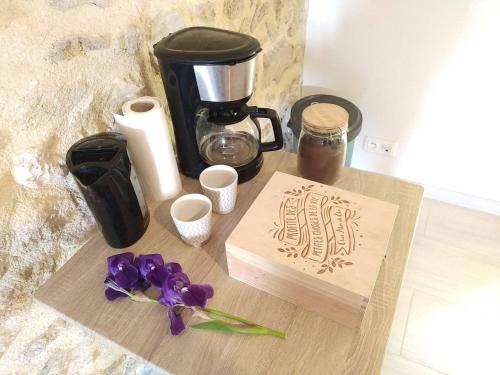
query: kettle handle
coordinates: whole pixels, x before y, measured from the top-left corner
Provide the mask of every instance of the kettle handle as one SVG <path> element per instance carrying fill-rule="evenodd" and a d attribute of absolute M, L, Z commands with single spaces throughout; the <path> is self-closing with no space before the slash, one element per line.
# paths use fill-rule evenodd
<path fill-rule="evenodd" d="M 268 118 L 271 122 L 275 140 L 273 142 L 269 142 L 261 143 L 261 151 L 264 152 L 278 150 L 283 148 L 283 137 L 280 120 L 276 111 L 272 109 L 266 108 L 261 108 L 253 106 L 251 107 L 246 107 L 246 113 L 252 118 Z M 257 123 L 260 131 L 260 126 L 257 121 Z"/>

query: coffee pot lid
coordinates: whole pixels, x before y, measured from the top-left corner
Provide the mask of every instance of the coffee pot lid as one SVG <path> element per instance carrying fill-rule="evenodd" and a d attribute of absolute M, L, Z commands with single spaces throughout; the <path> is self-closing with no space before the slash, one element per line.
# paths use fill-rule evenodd
<path fill-rule="evenodd" d="M 167 36 L 154 45 L 154 52 L 155 56 L 170 62 L 195 65 L 199 64 L 228 65 L 237 63 L 251 58 L 261 51 L 260 44 L 258 40 L 248 35 L 227 30 L 207 27 L 191 27 L 182 29 Z"/>
<path fill-rule="evenodd" d="M 335 131 L 341 129 L 347 129 L 349 117 L 348 112 L 343 108 L 335 104 L 327 103 L 316 103 L 307 107 L 302 113 L 302 120 L 303 126 L 311 130 L 322 133 L 326 132 Z"/>

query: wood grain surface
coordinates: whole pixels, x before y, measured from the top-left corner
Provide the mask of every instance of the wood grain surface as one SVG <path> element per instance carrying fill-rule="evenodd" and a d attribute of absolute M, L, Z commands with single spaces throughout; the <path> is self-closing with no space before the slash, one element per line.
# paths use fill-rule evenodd
<path fill-rule="evenodd" d="M 354 328 L 359 326 L 372 293 L 385 255 L 399 207 L 394 204 L 334 187 L 321 184 L 292 175 L 276 171 L 247 211 L 226 241 L 226 253 L 229 275 L 250 285 Z"/>
<path fill-rule="evenodd" d="M 36 300 L 58 312 L 66 319 L 74 322 L 117 345 L 130 354 L 147 362 L 157 369 L 176 374 L 378 374 L 380 370 L 407 259 L 422 198 L 423 189 L 417 185 L 381 175 L 345 168 L 335 186 L 396 204 L 400 207 L 388 249 L 360 330 L 353 330 L 230 278 L 227 273 L 224 242 L 275 170 L 297 175 L 295 155 L 280 151 L 266 154 L 263 169 L 254 179 L 238 186 L 238 198 L 235 211 L 227 215 L 214 214 L 212 238 L 200 249 L 187 246 L 179 238 L 169 213 L 172 200 L 151 206 L 151 221 L 145 236 L 131 247 L 123 250 L 109 248 L 99 233 L 84 245 L 35 295 Z M 125 299 L 109 302 L 105 299 L 103 282 L 106 271 L 106 257 L 124 251 L 132 251 L 137 254 L 159 252 L 168 261 L 179 261 L 194 283 L 209 283 L 214 286 L 215 295 L 209 302 L 209 306 L 233 313 L 287 333 L 286 341 L 270 337 L 247 336 L 189 329 L 180 336 L 174 337 L 169 334 L 166 312 L 161 306 L 133 302 Z M 202 192 L 197 180 L 183 178 L 183 193 Z M 189 324 L 196 320 L 187 316 L 185 321 Z"/>

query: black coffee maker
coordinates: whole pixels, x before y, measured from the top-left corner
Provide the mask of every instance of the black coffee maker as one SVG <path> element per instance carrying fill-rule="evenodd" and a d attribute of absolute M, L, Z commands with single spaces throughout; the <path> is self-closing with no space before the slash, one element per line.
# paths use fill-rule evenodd
<path fill-rule="evenodd" d="M 116 248 L 123 248 L 131 245 L 141 238 L 149 223 L 149 212 L 143 196 L 142 190 L 133 165 L 128 155 L 127 148 L 127 141 L 121 133 L 107 132 L 97 134 L 81 139 L 71 146 L 66 155 L 66 165 L 74 178 L 109 246 Z"/>
<path fill-rule="evenodd" d="M 253 92 L 257 55 L 261 50 L 260 44 L 254 37 L 230 31 L 205 27 L 191 27 L 176 32 L 164 38 L 154 46 L 154 53 L 158 60 L 172 118 L 181 173 L 196 178 L 208 165 L 223 164 L 231 166 L 237 170 L 240 183 L 249 180 L 259 172 L 263 162 L 262 152 L 278 150 L 284 146 L 280 121 L 276 112 L 271 109 L 246 106 Z M 274 142 L 261 143 L 261 129 L 258 121 L 258 117 L 270 119 L 274 134 Z"/>

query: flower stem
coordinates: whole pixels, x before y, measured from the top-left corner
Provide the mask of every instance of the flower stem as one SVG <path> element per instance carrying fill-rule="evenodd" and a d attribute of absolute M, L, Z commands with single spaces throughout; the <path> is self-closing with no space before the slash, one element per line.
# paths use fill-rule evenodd
<path fill-rule="evenodd" d="M 282 332 L 258 325 L 232 324 L 216 319 L 192 325 L 190 326 L 196 329 L 224 331 L 234 333 L 258 335 L 268 335 L 276 337 L 283 339 L 286 339 L 286 334 Z"/>
<path fill-rule="evenodd" d="M 153 299 L 149 297 L 142 293 L 130 293 L 129 298 L 134 301 L 137 302 L 146 302 L 158 304 L 159 302 L 155 299 Z"/>
<path fill-rule="evenodd" d="M 107 279 L 106 279 L 104 283 L 106 286 L 116 291 L 123 293 L 129 297 L 132 300 L 136 302 L 147 302 L 154 303 L 158 304 L 159 302 L 155 299 L 153 299 L 147 296 L 143 293 L 133 293 L 117 285 L 113 280 Z"/>
<path fill-rule="evenodd" d="M 213 315 L 222 317 L 237 321 L 245 324 L 252 325 L 256 325 L 256 324 L 248 320 L 222 311 L 210 308 L 203 308 L 202 310 L 208 313 Z"/>
<path fill-rule="evenodd" d="M 203 308 L 196 310 L 205 312 L 211 320 L 190 326 L 196 329 L 217 330 L 226 331 L 236 333 L 259 335 L 268 335 L 284 339 L 286 339 L 286 333 L 263 326 L 254 323 L 248 320 L 222 311 L 210 308 Z M 243 324 L 234 324 L 228 323 L 217 318 L 220 317 L 232 320 Z M 203 317 L 202 313 L 198 315 Z"/>

